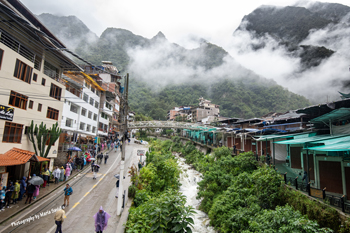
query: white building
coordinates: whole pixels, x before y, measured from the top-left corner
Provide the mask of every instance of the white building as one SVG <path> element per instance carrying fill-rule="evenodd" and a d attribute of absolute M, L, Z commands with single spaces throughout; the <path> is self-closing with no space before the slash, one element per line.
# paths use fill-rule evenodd
<path fill-rule="evenodd" d="M 27 136 L 28 128 L 32 120 L 37 124 L 44 123 L 48 129 L 57 122 L 60 127 L 62 117 L 65 88 L 60 78 L 63 70 L 67 69 L 72 70 L 80 70 L 77 65 L 56 48 L 60 47 L 64 48 L 64 45 L 47 30 L 27 8 L 23 6 L 21 2 L 15 0 L 11 2 L 0 0 L 0 15 L 2 19 L 0 26 L 0 107 L 0 126 L 1 130 L 0 139 L 0 174 L 3 178 L 6 176 L 11 179 L 16 179 L 24 175 L 35 172 L 39 169 L 36 163 L 46 160 L 38 157 L 34 154 L 34 149 Z M 58 143 L 55 143 L 51 148 L 47 156 L 50 162 L 50 167 L 52 167 L 54 159 L 57 155 Z M 12 156 L 12 165 L 7 162 L 7 156 Z M 22 156 L 27 156 L 25 160 L 21 160 Z M 11 150 L 14 153 L 6 153 Z"/>
<path fill-rule="evenodd" d="M 65 72 L 63 78 L 66 82 L 66 90 L 64 100 L 63 113 L 61 125 L 65 139 L 72 144 L 74 144 L 79 140 L 83 139 L 86 141 L 92 141 L 97 135 L 97 133 L 99 118 L 100 96 L 104 90 L 89 76 L 82 72 Z M 71 146 L 69 144 L 65 144 L 65 147 Z"/>

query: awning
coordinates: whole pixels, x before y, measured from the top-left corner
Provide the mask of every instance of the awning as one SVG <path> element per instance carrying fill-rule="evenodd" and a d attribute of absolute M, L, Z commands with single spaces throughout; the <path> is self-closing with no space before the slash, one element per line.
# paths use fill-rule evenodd
<path fill-rule="evenodd" d="M 318 135 L 314 136 L 301 138 L 298 138 L 290 140 L 287 140 L 275 142 L 275 143 L 280 144 L 290 144 L 288 145 L 295 144 L 303 144 L 308 143 L 315 142 L 323 140 L 334 139 L 332 138 L 342 137 L 340 136 L 322 135 Z"/>
<path fill-rule="evenodd" d="M 334 110 L 331 112 L 318 117 L 311 120 L 310 122 L 313 123 L 322 123 L 329 124 L 330 121 L 333 122 L 337 121 L 350 119 L 350 108 L 341 108 Z"/>
<path fill-rule="evenodd" d="M 350 143 L 348 140 L 347 142 L 335 143 L 329 145 L 325 145 L 321 146 L 312 147 L 306 148 L 310 150 L 321 151 L 350 151 Z"/>
<path fill-rule="evenodd" d="M 345 135 L 345 136 L 333 138 L 332 139 L 328 139 L 314 142 L 309 142 L 312 144 L 318 144 L 322 143 L 326 145 L 334 144 L 337 143 L 341 143 L 349 141 L 350 143 L 350 135 Z"/>
<path fill-rule="evenodd" d="M 255 139 L 256 141 L 260 141 L 271 140 L 279 138 L 279 139 L 286 138 L 292 138 L 307 137 L 311 136 L 310 133 L 299 133 L 295 134 L 282 134 L 284 135 L 278 134 L 264 135 L 260 136 L 256 135 L 256 137 L 260 137 Z M 312 133 L 312 137 L 313 136 L 317 133 Z"/>
<path fill-rule="evenodd" d="M 38 158 L 39 162 L 42 162 L 49 161 L 51 160 L 40 156 L 35 156 Z"/>
<path fill-rule="evenodd" d="M 4 154 L 0 154 L 0 166 L 14 166 L 24 164 L 26 163 L 21 161 Z"/>

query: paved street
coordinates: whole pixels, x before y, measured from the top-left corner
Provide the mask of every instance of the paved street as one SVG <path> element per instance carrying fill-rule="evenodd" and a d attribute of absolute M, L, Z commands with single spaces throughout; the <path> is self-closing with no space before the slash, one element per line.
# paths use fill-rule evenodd
<path fill-rule="evenodd" d="M 115 185 L 116 181 L 115 174 L 119 174 L 120 158 L 121 153 L 119 149 L 116 153 L 112 151 L 106 165 L 102 163 L 97 179 L 94 180 L 90 169 L 83 173 L 78 175 L 74 180 L 70 182 L 73 189 L 73 194 L 70 198 L 70 205 L 65 209 L 67 217 L 63 224 L 63 232 L 94 232 L 94 222 L 93 215 L 98 211 L 101 205 L 112 217 L 109 220 L 108 227 L 106 233 L 111 232 L 115 233 L 121 216 L 117 216 L 117 206 L 116 189 Z M 54 221 L 54 211 L 63 204 L 64 194 L 62 188 L 55 191 L 50 195 L 15 217 L 0 225 L 0 232 L 26 232 L 35 233 L 54 232 L 56 228 Z M 137 165 L 138 159 L 137 154 L 137 150 L 145 147 L 132 143 L 126 147 L 125 175 L 124 190 L 130 183 L 130 179 L 128 176 L 128 168 L 133 164 Z M 14 224 L 23 220 L 31 221 L 17 226 Z"/>

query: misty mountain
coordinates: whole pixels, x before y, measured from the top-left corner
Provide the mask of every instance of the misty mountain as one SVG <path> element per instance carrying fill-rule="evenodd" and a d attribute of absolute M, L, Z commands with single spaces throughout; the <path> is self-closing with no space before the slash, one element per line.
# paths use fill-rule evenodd
<path fill-rule="evenodd" d="M 129 72 L 131 77 L 130 88 L 130 105 L 132 110 L 149 116 L 155 119 L 166 119 L 166 112 L 175 106 L 188 105 L 196 105 L 200 96 L 210 99 L 213 103 L 221 105 L 221 114 L 230 117 L 258 117 L 269 112 L 276 111 L 281 112 L 306 106 L 310 103 L 306 98 L 288 91 L 277 84 L 272 80 L 268 80 L 245 68 L 238 63 L 221 47 L 203 40 L 197 49 L 186 49 L 174 43 L 169 42 L 161 31 L 151 39 L 134 34 L 128 30 L 117 28 L 107 28 L 100 37 L 87 43 L 83 42 L 84 33 L 89 33 L 85 25 L 83 33 L 73 31 L 70 24 L 64 24 L 68 19 L 53 16 L 52 20 L 47 19 L 42 22 L 54 33 L 64 31 L 70 36 L 61 36 L 62 42 L 67 44 L 77 43 L 72 47 L 81 57 L 99 66 L 103 60 L 111 61 L 124 73 Z M 75 22 L 72 27 L 79 26 Z M 49 18 L 49 14 L 44 15 Z"/>
<path fill-rule="evenodd" d="M 324 46 L 317 46 L 313 44 L 304 44 L 304 41 L 309 37 L 312 32 L 323 29 L 327 27 L 343 23 L 341 21 L 346 15 L 350 13 L 350 7 L 335 3 L 326 3 L 316 2 L 312 4 L 306 1 L 299 4 L 305 3 L 306 6 L 289 6 L 285 7 L 267 6 L 261 6 L 243 18 L 241 23 L 234 33 L 234 35 L 242 31 L 248 31 L 257 38 L 262 38 L 269 36 L 275 40 L 279 46 L 283 46 L 290 56 L 299 57 L 301 62 L 301 67 L 300 71 L 304 71 L 312 67 L 315 67 L 321 64 L 321 62 L 332 56 L 336 51 Z M 266 40 L 260 40 L 251 43 L 251 47 L 256 50 L 263 49 L 266 45 Z"/>
<path fill-rule="evenodd" d="M 90 30 L 81 20 L 74 16 L 58 16 L 50 14 L 44 13 L 37 16 L 39 20 L 43 22 L 46 27 L 61 41 L 70 49 L 75 49 L 78 47 L 82 48 L 95 41 L 98 39 L 97 35 Z"/>

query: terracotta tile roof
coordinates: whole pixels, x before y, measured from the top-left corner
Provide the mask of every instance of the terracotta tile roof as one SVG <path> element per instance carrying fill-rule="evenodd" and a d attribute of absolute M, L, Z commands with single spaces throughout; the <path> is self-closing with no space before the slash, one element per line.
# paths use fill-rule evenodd
<path fill-rule="evenodd" d="M 23 163 L 26 163 L 21 161 L 4 154 L 0 154 L 0 166 L 11 166 L 25 164 Z"/>
<path fill-rule="evenodd" d="M 36 161 L 38 161 L 38 160 L 35 155 L 35 153 L 30 151 L 24 150 L 17 148 L 13 148 L 10 150 L 3 154 L 6 155 L 10 157 L 18 160 L 22 162 L 22 164 L 28 162 L 33 156 Z"/>
<path fill-rule="evenodd" d="M 49 161 L 51 160 L 40 156 L 35 156 L 38 158 L 39 162 Z"/>

